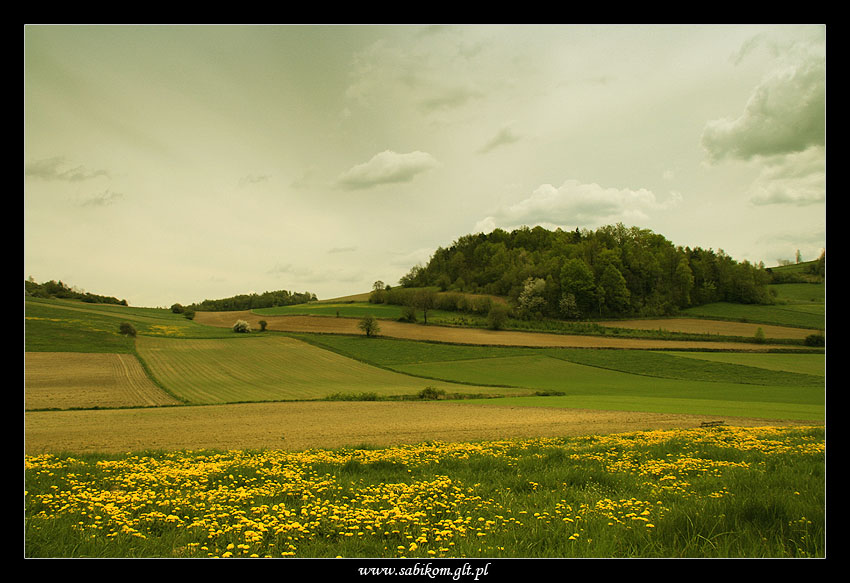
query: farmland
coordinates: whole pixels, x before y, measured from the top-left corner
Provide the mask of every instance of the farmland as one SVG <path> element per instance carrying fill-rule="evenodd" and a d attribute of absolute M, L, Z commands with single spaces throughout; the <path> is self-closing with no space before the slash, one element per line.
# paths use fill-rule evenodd
<path fill-rule="evenodd" d="M 804 337 L 823 330 L 815 318 L 783 325 L 779 310 L 744 322 L 726 306 L 680 319 L 602 322 L 590 334 L 544 333 L 538 330 L 489 330 L 473 324 L 442 326 L 431 321 L 457 321 L 458 313 L 429 313 L 429 325 L 397 322 L 397 306 L 368 304 L 364 297 L 251 312 L 199 312 L 192 321 L 168 310 L 33 299 L 25 302 L 25 439 L 27 478 L 27 551 L 29 556 L 374 556 L 379 557 L 622 556 L 823 556 L 822 479 L 825 409 L 825 351 L 803 344 Z M 363 314 L 379 316 L 379 337 L 367 339 L 356 325 Z M 134 485 L 140 478 L 169 503 L 142 502 Z M 698 532 L 682 530 L 687 515 L 718 517 Z M 254 332 L 235 335 L 230 326 L 239 318 L 251 322 Z M 201 501 L 214 489 L 223 506 L 213 509 Z M 135 338 L 118 333 L 122 321 L 135 326 Z M 757 500 L 742 495 L 754 488 L 766 494 Z M 238 489 L 242 494 L 228 502 L 220 496 Z M 167 484 L 169 475 L 184 485 L 177 491 Z M 760 534 L 767 525 L 778 530 L 766 538 Z M 234 523 L 213 516 L 243 516 Z M 761 327 L 765 342 L 752 340 Z M 135 491 L 133 504 L 120 498 Z"/>

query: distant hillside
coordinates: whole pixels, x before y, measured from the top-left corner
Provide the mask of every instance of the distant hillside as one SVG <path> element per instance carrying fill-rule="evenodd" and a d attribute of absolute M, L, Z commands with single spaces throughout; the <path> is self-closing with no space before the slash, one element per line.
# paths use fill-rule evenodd
<path fill-rule="evenodd" d="M 825 250 L 817 260 L 781 265 L 766 269 L 771 275 L 772 283 L 821 283 L 825 281 Z"/>
<path fill-rule="evenodd" d="M 100 295 L 89 293 L 67 285 L 62 282 L 53 280 L 40 284 L 36 282 L 30 277 L 25 283 L 25 296 L 43 298 L 70 299 L 74 299 L 89 303 L 96 303 L 122 305 L 128 305 L 126 300 L 120 300 L 114 297 Z"/>
<path fill-rule="evenodd" d="M 762 266 L 734 260 L 722 251 L 676 246 L 664 237 L 649 230 L 617 224 L 596 230 L 552 231 L 539 227 L 525 227 L 509 232 L 498 228 L 488 234 L 464 235 L 447 248 L 438 248 L 426 266 L 415 266 L 399 282 L 404 287 L 436 286 L 442 289 L 507 297 L 517 313 L 529 317 L 548 317 L 574 319 L 593 317 L 655 316 L 675 314 L 680 309 L 719 301 L 752 304 L 771 303 L 768 288 L 772 275 Z"/>

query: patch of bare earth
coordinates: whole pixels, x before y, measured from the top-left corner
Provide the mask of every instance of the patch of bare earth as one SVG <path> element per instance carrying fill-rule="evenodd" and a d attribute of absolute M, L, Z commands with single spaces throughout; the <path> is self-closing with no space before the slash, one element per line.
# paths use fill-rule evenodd
<path fill-rule="evenodd" d="M 140 407 L 179 404 L 177 400 L 166 393 L 149 379 L 136 357 L 128 354 L 27 352 L 25 356 L 25 409 L 61 409 L 95 407 Z"/>
<path fill-rule="evenodd" d="M 26 413 L 25 450 L 28 455 L 59 450 L 78 453 L 198 449 L 272 449 L 298 451 L 307 449 L 365 445 L 384 446 L 439 441 L 445 442 L 600 434 L 645 430 L 695 427 L 706 421 L 719 421 L 738 426 L 789 425 L 794 423 L 749 419 L 667 414 L 465 404 L 448 402 L 399 403 L 395 402 L 298 402 L 294 403 L 259 403 L 207 406 L 75 411 L 31 411 Z"/>
<path fill-rule="evenodd" d="M 753 344 L 730 342 L 710 342 L 617 338 L 601 336 L 570 335 L 448 327 L 405 323 L 381 319 L 379 335 L 392 338 L 465 344 L 508 346 L 578 348 L 656 349 L 762 351 L 795 348 L 787 345 Z M 303 332 L 337 334 L 362 334 L 358 327 L 359 320 L 355 318 L 342 318 L 319 316 L 259 316 L 248 311 L 227 312 L 197 312 L 195 321 L 202 324 L 219 327 L 231 327 L 239 319 L 247 321 L 255 328 L 259 328 L 259 320 L 266 320 L 268 330 L 290 332 Z"/>

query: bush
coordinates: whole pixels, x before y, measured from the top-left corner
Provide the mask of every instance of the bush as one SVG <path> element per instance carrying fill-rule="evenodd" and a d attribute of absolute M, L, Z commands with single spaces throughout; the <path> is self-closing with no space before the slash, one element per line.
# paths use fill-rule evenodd
<path fill-rule="evenodd" d="M 507 306 L 499 302 L 493 302 L 490 308 L 487 318 L 489 328 L 495 330 L 499 330 L 504 326 L 509 314 L 509 310 Z"/>
<path fill-rule="evenodd" d="M 176 303 L 171 306 L 171 309 L 172 313 L 176 313 L 177 314 L 182 313 L 184 312 L 184 308 L 181 304 L 177 303 Z"/>
<path fill-rule="evenodd" d="M 762 344 L 766 342 L 765 334 L 762 328 L 760 326 L 756 331 L 754 339 L 755 343 Z"/>
<path fill-rule="evenodd" d="M 132 324 L 126 322 L 122 322 L 119 326 L 119 332 L 124 335 L 132 337 L 136 337 L 137 332 Z"/>
<path fill-rule="evenodd" d="M 242 320 L 238 320 L 233 326 L 233 331 L 239 333 L 247 333 L 251 332 L 250 324 L 246 321 Z"/>
<path fill-rule="evenodd" d="M 412 306 L 402 306 L 401 311 L 402 314 L 399 320 L 405 322 L 414 323 L 417 321 L 415 308 Z"/>
<path fill-rule="evenodd" d="M 260 320 L 259 323 L 260 327 L 260 331 L 265 331 L 267 327 L 267 322 L 264 320 Z"/>
<path fill-rule="evenodd" d="M 183 314 L 186 319 L 193 320 L 195 316 L 195 311 L 190 309 L 186 309 Z"/>
<path fill-rule="evenodd" d="M 825 346 L 825 336 L 822 334 L 813 334 L 807 336 L 804 341 L 806 346 L 811 346 L 818 347 Z"/>
<path fill-rule="evenodd" d="M 425 388 L 418 393 L 418 398 L 425 400 L 437 400 L 446 396 L 446 391 L 441 389 L 437 389 L 429 386 Z"/>

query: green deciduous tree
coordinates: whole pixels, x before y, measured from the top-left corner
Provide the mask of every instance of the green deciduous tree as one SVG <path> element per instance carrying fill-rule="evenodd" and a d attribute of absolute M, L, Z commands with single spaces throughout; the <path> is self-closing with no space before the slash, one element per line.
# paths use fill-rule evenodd
<path fill-rule="evenodd" d="M 358 328 L 362 330 L 367 337 L 371 337 L 375 336 L 379 333 L 380 329 L 378 321 L 375 317 L 371 315 L 367 315 L 362 318 L 358 324 Z"/>

